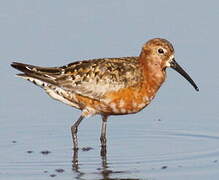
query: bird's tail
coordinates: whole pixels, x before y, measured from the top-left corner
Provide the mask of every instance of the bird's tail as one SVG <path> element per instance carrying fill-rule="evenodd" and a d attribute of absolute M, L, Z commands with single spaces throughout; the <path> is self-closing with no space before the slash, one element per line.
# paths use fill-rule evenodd
<path fill-rule="evenodd" d="M 55 80 L 56 77 L 61 74 L 61 72 L 59 68 L 54 67 L 42 67 L 25 64 L 16 62 L 14 62 L 10 65 L 14 68 L 24 73 L 18 74 L 16 75 L 20 77 L 21 77 L 29 81 L 30 81 L 39 86 L 44 87 L 48 84 L 54 85 L 56 86 L 57 84 Z"/>

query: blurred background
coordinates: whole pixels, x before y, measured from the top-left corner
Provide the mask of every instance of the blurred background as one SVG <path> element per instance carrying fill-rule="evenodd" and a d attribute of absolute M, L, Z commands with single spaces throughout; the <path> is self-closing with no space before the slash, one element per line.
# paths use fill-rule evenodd
<path fill-rule="evenodd" d="M 219 139 L 218 109 L 219 105 L 219 74 L 218 70 L 219 62 L 217 58 L 219 35 L 219 25 L 218 20 L 219 16 L 218 1 L 182 1 L 166 0 L 148 1 L 142 0 L 82 1 L 20 0 L 6 1 L 0 0 L 0 75 L 1 79 L 0 120 L 1 127 L 0 138 L 0 178 L 5 179 L 44 179 L 53 174 L 58 177 L 68 179 L 78 178 L 85 179 L 129 178 L 150 179 L 183 179 L 187 177 L 193 179 L 218 179 Z M 134 115 L 111 117 L 108 124 L 108 143 L 107 166 L 103 166 L 99 151 L 100 117 L 96 116 L 83 121 L 79 130 L 79 143 L 81 147 L 92 147 L 91 151 L 85 152 L 79 151 L 79 169 L 72 171 L 72 143 L 70 133 L 70 126 L 80 115 L 79 111 L 55 101 L 51 99 L 39 88 L 30 83 L 15 77 L 16 71 L 10 67 L 10 63 L 14 61 L 43 66 L 58 66 L 79 60 L 108 57 L 138 56 L 142 46 L 146 41 L 156 37 L 166 38 L 174 44 L 176 60 L 190 75 L 199 87 L 200 92 L 196 92 L 188 82 L 172 69 L 168 69 L 168 79 L 162 87 L 153 102 L 145 109 L 139 113 Z M 39 152 L 46 150 L 52 152 L 46 156 Z M 66 170 L 61 174 L 56 171 L 57 167 Z M 105 169 L 109 173 L 106 177 Z"/>

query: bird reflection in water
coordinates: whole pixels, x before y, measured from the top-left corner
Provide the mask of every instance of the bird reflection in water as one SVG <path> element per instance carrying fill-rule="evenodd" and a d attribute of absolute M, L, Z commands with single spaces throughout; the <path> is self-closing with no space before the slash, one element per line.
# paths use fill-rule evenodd
<path fill-rule="evenodd" d="M 100 180 L 141 180 L 137 178 L 112 178 L 110 177 L 114 174 L 121 174 L 128 173 L 128 171 L 114 171 L 109 169 L 110 167 L 108 166 L 107 157 L 107 147 L 105 146 L 101 146 L 100 154 L 101 158 L 101 167 L 97 168 L 98 172 L 97 173 L 101 176 Z M 77 175 L 76 179 L 84 179 L 84 177 L 82 176 L 86 175 L 86 172 L 82 172 L 80 169 L 80 165 L 78 155 L 78 149 L 73 151 L 72 164 L 72 169 Z"/>

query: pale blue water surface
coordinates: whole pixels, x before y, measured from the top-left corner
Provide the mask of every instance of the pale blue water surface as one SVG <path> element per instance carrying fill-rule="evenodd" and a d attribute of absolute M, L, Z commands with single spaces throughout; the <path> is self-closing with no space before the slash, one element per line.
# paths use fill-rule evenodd
<path fill-rule="evenodd" d="M 219 18 L 218 1 L 172 1 L 162 0 L 154 1 L 132 0 L 92 1 L 57 1 L 41 0 L 35 1 L 25 0 L 4 1 L 0 0 L 0 65 L 1 89 L 0 112 L 0 179 L 5 180 L 41 180 L 53 178 L 58 179 L 118 179 L 181 180 L 188 179 L 209 180 L 219 179 L 219 70 L 218 50 L 219 34 Z M 135 56 L 139 54 L 142 44 L 154 37 L 168 38 L 174 45 L 176 53 L 176 59 L 192 77 L 200 88 L 200 92 L 196 92 L 189 83 L 172 70 L 168 70 L 168 79 L 161 89 L 151 105 L 139 113 L 134 115 L 110 117 L 108 124 L 108 137 L 107 156 L 103 158 L 100 155 L 100 144 L 99 139 L 101 122 L 99 115 L 83 121 L 79 129 L 79 141 L 78 164 L 74 164 L 70 126 L 80 116 L 81 112 L 51 99 L 39 88 L 26 81 L 15 77 L 16 71 L 8 65 L 13 61 L 20 61 L 26 63 L 45 66 L 54 66 L 67 64 L 76 60 L 105 57 Z M 83 147 L 92 147 L 90 151 L 82 151 Z"/>

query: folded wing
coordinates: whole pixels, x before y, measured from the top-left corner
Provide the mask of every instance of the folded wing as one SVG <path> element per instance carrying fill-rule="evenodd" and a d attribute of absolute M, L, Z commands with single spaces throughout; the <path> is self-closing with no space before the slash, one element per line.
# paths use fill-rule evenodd
<path fill-rule="evenodd" d="M 59 67 L 46 68 L 19 63 L 14 62 L 12 65 L 15 68 L 25 73 L 23 74 L 17 74 L 20 76 L 24 76 L 34 78 L 43 82 L 48 83 L 63 89 L 63 90 L 81 95 L 87 97 L 99 100 L 103 98 L 106 92 L 117 91 L 123 88 L 134 86 L 140 81 L 141 75 L 139 71 L 138 64 L 138 57 L 125 57 L 123 58 L 117 58 L 97 59 L 86 61 L 80 61 L 69 64 L 65 66 Z"/>

